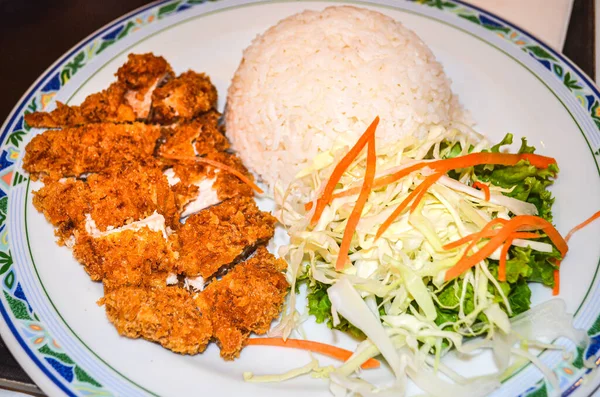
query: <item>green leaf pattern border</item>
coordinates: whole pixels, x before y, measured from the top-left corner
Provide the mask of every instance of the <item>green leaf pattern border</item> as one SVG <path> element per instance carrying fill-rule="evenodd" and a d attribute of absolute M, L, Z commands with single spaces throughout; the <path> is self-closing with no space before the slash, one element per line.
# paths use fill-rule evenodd
<path fill-rule="evenodd" d="M 16 121 L 11 131 L 4 131 L 2 149 L 0 153 L 0 287 L 9 312 L 21 335 L 25 337 L 28 347 L 52 369 L 75 392 L 80 395 L 111 396 L 111 391 L 106 389 L 63 351 L 59 341 L 55 340 L 45 329 L 44 324 L 29 304 L 12 266 L 13 260 L 9 249 L 6 219 L 9 189 L 26 181 L 27 177 L 14 170 L 14 166 L 23 148 L 24 139 L 30 132 L 30 127 L 22 120 L 25 114 L 49 108 L 54 102 L 54 98 L 58 91 L 93 58 L 117 42 L 153 22 L 213 0 L 186 0 L 182 1 L 164 1 L 126 19 L 84 46 L 39 90 L 33 93 L 32 98 L 16 117 Z M 482 27 L 513 43 L 545 67 L 570 90 L 595 123 L 600 130 L 600 102 L 597 96 L 571 67 L 563 62 L 530 37 L 501 20 L 484 12 L 455 0 L 408 0 L 417 3 L 448 12 Z M 571 394 L 583 382 L 586 374 L 591 370 L 580 365 L 585 358 L 597 354 L 597 345 L 594 352 L 579 350 L 577 359 L 572 363 L 563 362 L 553 370 L 559 376 L 561 387 L 566 387 L 563 396 Z M 535 397 L 547 396 L 549 386 L 543 379 L 522 394 L 522 396 Z M 600 343 L 600 315 L 588 333 Z M 594 154 L 600 157 L 600 142 L 592 142 Z M 600 366 L 600 359 L 596 359 L 595 364 Z"/>

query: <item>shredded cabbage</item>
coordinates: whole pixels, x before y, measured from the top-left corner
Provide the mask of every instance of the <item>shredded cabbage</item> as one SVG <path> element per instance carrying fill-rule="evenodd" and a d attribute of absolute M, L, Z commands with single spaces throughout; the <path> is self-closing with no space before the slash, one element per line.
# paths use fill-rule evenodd
<path fill-rule="evenodd" d="M 506 261 L 507 282 L 497 281 L 499 250 L 455 280 L 445 282 L 445 274 L 465 253 L 465 246 L 447 250 L 443 246 L 479 231 L 494 218 L 510 219 L 513 215 L 540 215 L 551 221 L 551 195 L 544 189 L 551 183 L 549 174 L 520 163 L 516 167 L 482 166 L 452 171 L 433 184 L 415 210 L 401 214 L 379 238 L 375 239 L 377 229 L 415 188 L 433 171 L 426 167 L 386 186 L 375 188 L 370 194 L 352 240 L 349 255 L 352 264 L 337 272 L 335 266 L 346 224 L 358 195 L 335 198 L 324 210 L 316 225 L 309 225 L 315 207 L 333 168 L 347 148 L 338 147 L 319 155 L 311 165 L 297 175 L 298 179 L 286 192 L 276 192 L 277 217 L 287 228 L 291 243 L 280 252 L 289 262 L 288 276 L 293 287 L 300 281 L 308 284 L 309 313 L 331 327 L 366 336 L 353 357 L 329 374 L 330 389 L 334 395 L 397 395 L 405 393 L 407 377 L 429 394 L 442 396 L 485 395 L 498 386 L 503 378 L 525 359 L 537 365 L 555 388 L 556 380 L 527 346 L 547 347 L 556 337 L 565 336 L 581 346 L 587 342 L 585 333 L 574 329 L 561 300 L 552 300 L 530 310 L 530 290 L 526 282 L 535 281 L 552 286 L 553 259 L 560 257 L 548 238 L 541 236 L 537 241 L 514 239 Z M 377 154 L 377 177 L 389 175 L 415 163 L 459 156 L 474 151 L 498 151 L 502 145 L 513 142 L 510 134 L 498 145 L 492 146 L 480 135 L 461 124 L 451 128 L 433 127 L 425 139 L 409 136 L 380 149 Z M 452 348 L 460 355 L 471 355 L 482 349 L 491 349 L 499 372 L 486 377 L 468 378 L 447 367 L 440 359 Z M 357 377 L 362 363 L 379 354 L 384 357 L 395 375 L 395 383 L 385 386 L 373 385 Z M 361 186 L 366 170 L 366 156 L 363 152 L 350 166 L 341 178 L 335 191 L 340 192 Z M 276 333 L 286 338 L 298 324 L 300 317 L 295 308 L 296 295 L 292 295 Z M 490 200 L 486 202 L 484 193 L 470 186 L 476 181 L 488 182 L 491 194 Z M 520 152 L 530 153 L 534 150 L 523 141 Z M 299 372 L 305 373 L 317 370 L 305 366 Z"/>

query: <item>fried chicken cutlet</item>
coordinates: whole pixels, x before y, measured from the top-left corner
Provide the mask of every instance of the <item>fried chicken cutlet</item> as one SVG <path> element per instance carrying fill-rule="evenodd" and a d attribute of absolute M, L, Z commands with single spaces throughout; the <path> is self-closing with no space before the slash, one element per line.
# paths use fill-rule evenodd
<path fill-rule="evenodd" d="M 191 71 L 187 71 L 176 78 L 169 81 L 163 86 L 156 89 L 152 95 L 152 104 L 149 117 L 149 121 L 161 124 L 169 124 L 178 121 L 189 120 L 217 107 L 217 90 L 207 75 Z"/>
<path fill-rule="evenodd" d="M 23 167 L 35 181 L 39 176 L 46 175 L 63 177 L 78 176 L 87 173 L 101 172 L 118 164 L 146 159 L 151 157 L 154 151 L 156 142 L 160 135 L 160 128 L 140 123 L 124 124 L 101 123 L 67 128 L 60 130 L 48 130 L 41 134 L 34 137 L 26 148 L 26 152 L 23 162 Z"/>
<path fill-rule="evenodd" d="M 273 237 L 276 219 L 269 213 L 260 211 L 251 197 L 235 197 L 191 216 L 187 220 L 176 233 L 179 256 L 177 263 L 177 273 L 190 277 L 200 276 L 205 280 L 218 276 L 220 272 L 242 261 L 258 246 L 264 244 Z"/>
<path fill-rule="evenodd" d="M 107 89 L 90 95 L 78 106 L 70 106 L 57 102 L 57 108 L 51 112 L 37 112 L 25 115 L 25 121 L 34 128 L 54 128 L 80 125 L 89 123 L 112 122 L 118 123 L 131 122 L 137 119 L 145 119 L 149 112 L 152 93 L 159 84 L 171 78 L 173 74 L 171 67 L 164 58 L 150 54 L 128 54 L 128 60 L 116 73 L 118 80 Z"/>
<path fill-rule="evenodd" d="M 64 128 L 47 132 L 33 138 L 27 146 L 23 166 L 33 180 L 42 179 L 45 185 L 33 194 L 33 204 L 54 225 L 59 244 L 72 248 L 74 257 L 82 264 L 92 280 L 103 282 L 105 295 L 98 303 L 105 305 L 107 316 L 121 335 L 153 341 L 177 353 L 194 354 L 204 351 L 210 340 L 216 340 L 225 359 L 232 359 L 238 356 L 251 332 L 265 333 L 280 311 L 289 286 L 282 272 L 286 264 L 267 252 L 264 246 L 274 234 L 275 217 L 259 210 L 254 201 L 252 188 L 237 177 L 232 169 L 254 180 L 238 157 L 228 152 L 229 144 L 218 122 L 220 115 L 216 110 L 217 93 L 208 76 L 190 71 L 174 78 L 170 65 L 161 56 L 129 55 L 127 63 L 116 72 L 117 80 L 107 90 L 91 95 L 79 106 L 59 105 L 54 112 L 29 114 L 26 121 L 35 127 Z M 211 160 L 212 164 L 196 160 L 185 161 L 181 157 Z M 135 120 L 163 125 L 141 124 Z"/>
<path fill-rule="evenodd" d="M 277 259 L 263 247 L 259 247 L 253 257 L 238 265 L 220 280 L 214 281 L 202 292 L 196 295 L 194 299 L 200 310 L 212 323 L 214 337 L 221 350 L 220 355 L 227 360 L 232 360 L 238 356 L 251 332 L 258 334 L 264 334 L 269 330 L 271 322 L 278 317 L 281 311 L 289 286 L 283 273 L 287 266 L 283 259 Z"/>

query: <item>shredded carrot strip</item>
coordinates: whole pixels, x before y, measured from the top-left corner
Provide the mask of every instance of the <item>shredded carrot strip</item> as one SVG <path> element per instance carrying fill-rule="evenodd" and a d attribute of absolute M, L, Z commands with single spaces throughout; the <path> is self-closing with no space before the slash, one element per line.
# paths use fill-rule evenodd
<path fill-rule="evenodd" d="M 471 241 L 476 238 L 480 233 L 476 232 L 449 243 L 441 247 L 445 250 L 450 250 L 461 246 Z M 523 232 L 516 232 L 514 235 L 515 239 L 535 239 L 540 238 L 543 236 L 535 233 Z M 497 233 L 497 228 L 480 236 L 480 238 L 489 238 L 495 236 Z"/>
<path fill-rule="evenodd" d="M 161 156 L 166 159 L 184 161 L 192 161 L 200 163 L 204 163 L 232 174 L 248 185 L 259 194 L 263 193 L 262 189 L 255 184 L 252 180 L 242 173 L 234 168 L 225 164 L 212 160 L 202 157 L 189 156 L 167 155 Z"/>
<path fill-rule="evenodd" d="M 349 217 L 345 228 L 336 263 L 336 270 L 339 271 L 343 269 L 348 259 L 348 253 L 353 236 L 361 216 L 364 207 L 372 189 L 372 185 L 375 177 L 376 165 L 375 136 L 371 134 L 367 149 L 367 163 L 364 180 L 360 194 L 352 211 Z"/>
<path fill-rule="evenodd" d="M 484 197 L 485 201 L 489 201 L 491 197 L 491 194 L 489 186 L 485 184 L 478 181 L 477 181 L 473 183 L 473 187 L 474 187 L 480 190 L 484 191 L 485 196 Z"/>
<path fill-rule="evenodd" d="M 418 186 L 419 192 L 416 196 L 411 205 L 410 210 L 411 213 L 415 211 L 418 205 L 425 195 L 430 187 L 442 177 L 446 173 L 440 172 L 429 176 Z"/>
<path fill-rule="evenodd" d="M 569 232 L 565 238 L 565 242 L 566 240 L 568 242 L 574 233 L 590 224 L 591 223 L 595 220 L 599 218 L 600 218 L 600 211 L 598 211 L 590 217 L 583 222 L 579 224 L 569 231 Z"/>
<path fill-rule="evenodd" d="M 517 239 L 538 238 L 543 237 L 538 234 L 523 232 L 513 232 L 503 245 L 501 250 L 499 263 L 498 274 L 498 281 L 506 281 L 506 270 L 507 258 L 508 252 L 514 240 Z"/>
<path fill-rule="evenodd" d="M 247 345 L 273 346 L 280 347 L 286 347 L 306 350 L 328 356 L 342 361 L 346 361 L 352 356 L 353 352 L 345 349 L 323 343 L 305 340 L 293 339 L 284 340 L 280 338 L 252 338 L 247 340 Z M 371 358 L 361 365 L 361 368 L 366 369 L 371 369 L 380 368 L 380 362 L 372 358 Z"/>
<path fill-rule="evenodd" d="M 522 154 L 496 153 L 481 152 L 479 153 L 472 153 L 462 156 L 446 159 L 436 161 L 428 164 L 431 168 L 439 170 L 445 169 L 449 170 L 466 168 L 481 165 L 487 164 L 511 166 L 516 164 L 523 160 L 527 161 L 532 165 L 538 168 L 547 168 L 551 165 L 557 163 L 554 158 L 533 154 L 526 153 Z"/>
<path fill-rule="evenodd" d="M 509 222 L 504 219 L 500 218 L 496 218 L 491 221 L 479 232 L 477 234 L 473 240 L 469 244 L 465 250 L 459 262 L 465 259 L 475 246 L 483 237 L 486 234 L 490 233 L 494 233 L 494 235 L 497 235 L 497 230 L 494 229 L 495 226 L 500 225 L 504 225 Z"/>
<path fill-rule="evenodd" d="M 566 244 L 568 242 L 574 233 L 590 224 L 595 220 L 600 218 L 600 210 L 590 217 L 570 230 L 564 239 Z M 554 273 L 554 282 L 553 295 L 558 295 L 560 291 L 560 270 L 555 268 Z M 560 267 L 561 261 L 556 261 L 555 263 L 557 267 Z"/>
<path fill-rule="evenodd" d="M 498 280 L 504 282 L 502 281 L 506 281 L 506 269 L 507 257 L 509 249 L 512 244 L 515 232 L 512 236 L 513 237 L 509 237 L 504 243 L 501 250 L 498 271 Z"/>
<path fill-rule="evenodd" d="M 404 211 L 412 201 L 417 199 L 421 192 L 422 191 L 426 191 L 429 186 L 439 179 L 438 173 L 428 177 L 415 188 L 398 206 L 393 212 L 382 224 L 377 231 L 375 239 L 376 240 L 383 234 L 396 219 L 399 215 L 403 213 Z M 410 211 L 413 211 L 412 206 Z"/>
<path fill-rule="evenodd" d="M 376 240 L 387 230 L 400 214 L 402 214 L 409 204 L 412 202 L 410 209 L 411 214 L 417 208 L 419 203 L 427 192 L 428 188 L 436 182 L 445 173 L 437 173 L 429 176 L 414 189 L 400 204 L 394 211 L 382 224 L 377 231 L 375 239 Z"/>
<path fill-rule="evenodd" d="M 346 155 L 339 162 L 334 169 L 321 196 L 317 201 L 317 206 L 312 218 L 311 219 L 311 225 L 315 226 L 326 206 L 331 202 L 334 189 L 337 184 L 346 170 L 358 156 L 365 146 L 374 135 L 379 121 L 378 115 L 371 124 Z"/>
<path fill-rule="evenodd" d="M 540 217 L 529 215 L 520 215 L 514 217 L 506 223 L 503 227 L 489 242 L 473 255 L 467 257 L 463 257 L 457 264 L 446 272 L 445 280 L 448 281 L 458 276 L 466 271 L 489 256 L 509 238 L 513 232 L 517 231 L 524 227 L 528 229 L 533 228 L 544 231 L 558 249 L 564 258 L 568 250 L 568 246 L 560 234 L 551 223 Z"/>
<path fill-rule="evenodd" d="M 560 276 L 559 269 L 555 269 L 554 272 L 554 281 L 553 294 L 554 296 L 559 295 L 560 291 Z M 559 265 L 560 263 L 561 262 L 556 263 Z"/>

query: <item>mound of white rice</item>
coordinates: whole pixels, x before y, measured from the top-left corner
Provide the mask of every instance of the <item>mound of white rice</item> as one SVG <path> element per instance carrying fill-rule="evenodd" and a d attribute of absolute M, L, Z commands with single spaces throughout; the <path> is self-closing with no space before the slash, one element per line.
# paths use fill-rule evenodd
<path fill-rule="evenodd" d="M 311 162 L 315 155 L 343 144 L 352 145 L 377 115 L 381 118 L 376 137 L 380 146 L 407 134 L 420 134 L 430 125 L 463 119 L 462 110 L 450 87 L 450 81 L 430 50 L 415 34 L 393 19 L 377 12 L 348 6 L 328 8 L 320 12 L 308 11 L 286 18 L 255 39 L 246 50 L 228 92 L 226 115 L 227 135 L 244 162 L 272 188 L 279 182 L 285 189 L 299 171 Z"/>

